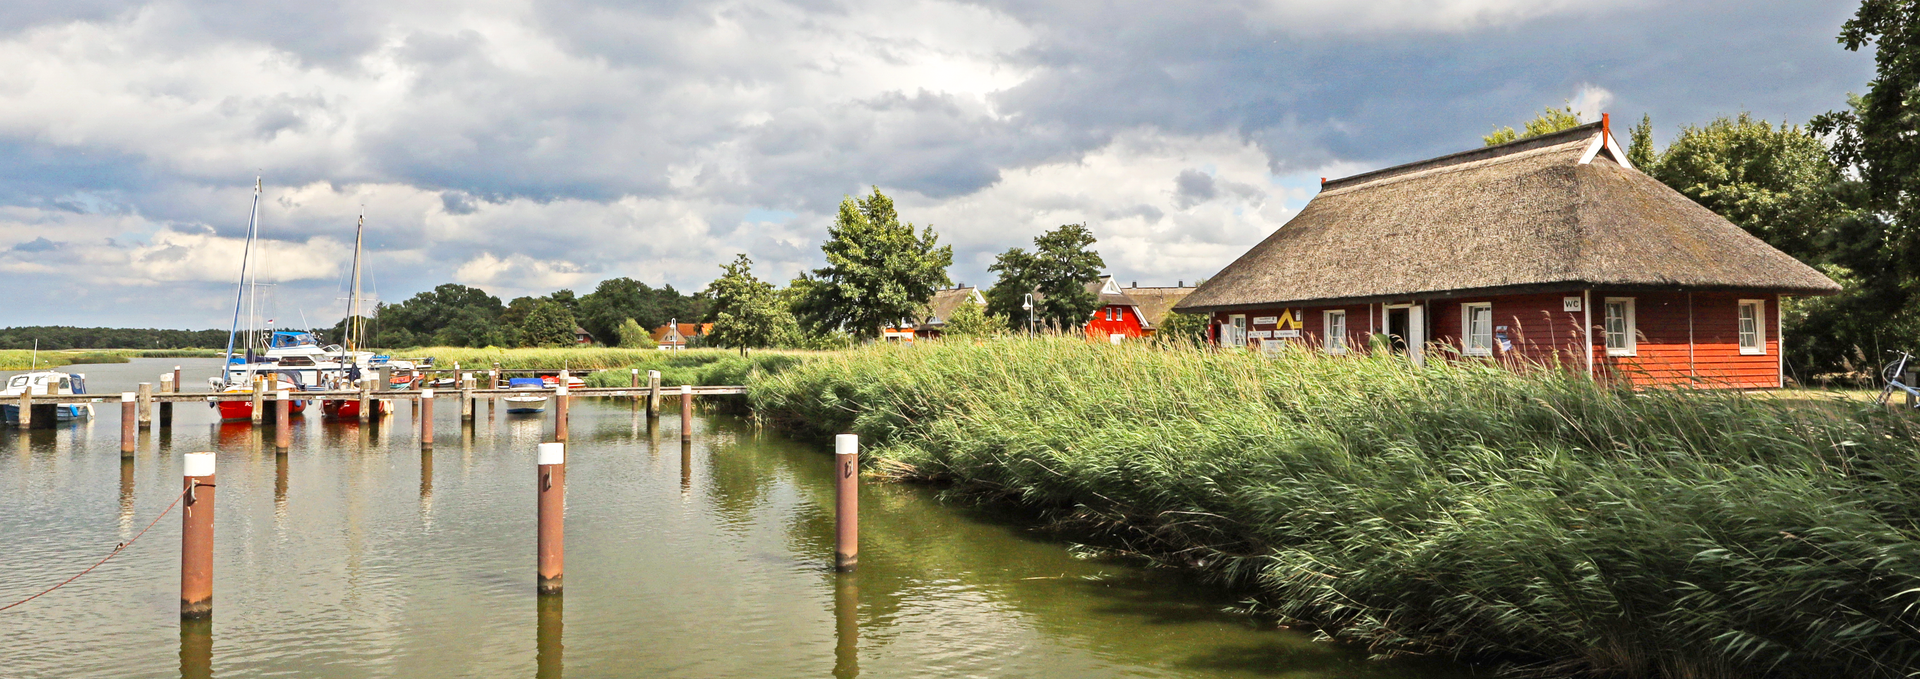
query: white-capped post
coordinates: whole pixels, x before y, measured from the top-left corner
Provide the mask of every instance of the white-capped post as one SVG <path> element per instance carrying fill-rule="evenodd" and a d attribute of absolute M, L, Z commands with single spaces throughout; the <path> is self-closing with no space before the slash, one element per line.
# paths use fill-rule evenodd
<path fill-rule="evenodd" d="M 835 552 L 835 569 L 842 572 L 853 571 L 857 565 L 858 541 L 858 436 L 854 434 L 838 434 L 835 441 L 836 515 Z"/>
<path fill-rule="evenodd" d="M 211 617 L 212 599 L 215 487 L 215 455 L 211 451 L 184 454 L 182 513 L 183 519 L 180 604 L 182 618 L 196 619 Z"/>
<path fill-rule="evenodd" d="M 289 391 L 283 389 L 274 392 L 275 434 L 275 446 L 278 451 L 285 451 L 290 448 L 291 402 Z"/>
<path fill-rule="evenodd" d="M 693 430 L 692 420 L 693 406 L 693 394 L 691 385 L 681 385 L 680 389 L 681 403 L 681 441 L 691 441 Z"/>
<path fill-rule="evenodd" d="M 122 457 L 131 457 L 135 452 L 136 429 L 136 394 L 132 392 L 122 392 L 121 397 L 121 433 L 120 450 Z"/>
<path fill-rule="evenodd" d="M 564 563 L 565 444 L 558 442 L 540 443 L 537 448 L 537 591 L 541 594 L 559 594 L 562 590 Z"/>
<path fill-rule="evenodd" d="M 433 444 L 433 416 L 434 394 L 433 389 L 422 389 L 420 392 L 418 405 L 420 432 L 420 441 L 423 448 L 430 448 Z"/>

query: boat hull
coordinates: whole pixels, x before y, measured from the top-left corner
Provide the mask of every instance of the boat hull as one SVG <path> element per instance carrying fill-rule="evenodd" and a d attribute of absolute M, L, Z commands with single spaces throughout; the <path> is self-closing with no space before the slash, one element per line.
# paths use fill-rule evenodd
<path fill-rule="evenodd" d="M 534 413 L 543 412 L 546 408 L 548 399 L 544 396 L 514 396 L 502 398 L 506 403 L 506 412 L 511 414 L 518 413 Z"/>
<path fill-rule="evenodd" d="M 222 420 L 252 420 L 253 406 L 250 400 L 242 401 L 221 401 L 216 404 Z M 260 421 L 267 422 L 277 421 L 277 409 L 273 406 L 271 401 L 262 401 L 264 410 Z M 305 400 L 291 400 L 289 408 L 290 414 L 298 414 L 304 411 L 307 404 Z"/>
<path fill-rule="evenodd" d="M 360 406 L 358 398 L 347 400 L 323 400 L 322 405 L 322 411 L 324 416 L 330 419 L 358 419 L 360 415 Z M 374 414 L 383 415 L 391 413 L 391 402 L 379 399 L 371 399 L 370 403 Z"/>
<path fill-rule="evenodd" d="M 54 422 L 67 422 L 91 419 L 91 406 L 87 404 L 53 404 Z M 0 405 L 0 420 L 10 424 L 16 424 L 19 419 L 19 409 L 17 405 Z M 43 411 L 36 408 L 36 418 Z"/>

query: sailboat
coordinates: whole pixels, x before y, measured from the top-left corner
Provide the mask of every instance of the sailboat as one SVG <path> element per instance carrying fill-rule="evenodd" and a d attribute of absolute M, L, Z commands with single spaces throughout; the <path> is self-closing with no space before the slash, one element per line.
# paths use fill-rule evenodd
<path fill-rule="evenodd" d="M 343 346 L 334 362 L 343 368 L 334 378 L 333 388 L 350 389 L 362 378 L 362 367 L 371 367 L 372 361 L 379 359 L 366 352 L 364 366 L 359 348 L 365 343 L 365 324 L 360 307 L 362 258 L 365 220 L 362 214 L 356 226 L 354 253 L 351 270 L 351 287 Z M 322 401 L 322 412 L 326 417 L 336 419 L 357 419 L 360 415 L 360 403 L 358 399 L 327 399 Z M 391 402 L 386 400 L 372 400 L 376 415 L 390 413 Z M 397 365 L 405 362 L 393 362 L 398 367 L 412 369 L 411 364 Z"/>
<path fill-rule="evenodd" d="M 274 364 L 255 362 L 256 332 L 252 325 L 258 314 L 252 293 L 257 286 L 257 280 L 249 279 L 252 272 L 251 250 L 257 237 L 259 208 L 262 191 L 261 179 L 257 178 L 243 253 L 242 264 L 236 291 L 235 311 L 228 338 L 222 375 L 210 379 L 215 390 L 224 393 L 252 393 L 258 376 L 265 391 L 302 391 L 298 376 L 282 374 Z M 250 420 L 254 414 L 252 400 L 230 400 L 210 404 L 217 407 L 223 420 Z M 244 302 L 249 317 L 249 327 L 243 339 L 245 344 L 243 356 L 236 363 L 233 346 Z M 305 401 L 295 400 L 290 405 L 290 412 L 299 412 L 305 408 Z M 276 417 L 274 408 L 262 414 L 262 421 Z"/>

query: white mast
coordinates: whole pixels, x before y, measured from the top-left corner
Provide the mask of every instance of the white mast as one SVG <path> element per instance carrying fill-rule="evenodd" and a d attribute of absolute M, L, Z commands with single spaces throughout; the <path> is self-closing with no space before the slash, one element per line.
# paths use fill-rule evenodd
<path fill-rule="evenodd" d="M 359 301 L 360 295 L 360 272 L 364 227 L 364 214 L 361 214 L 357 226 L 352 271 L 351 294 L 349 302 L 349 312 L 345 342 L 349 353 L 357 350 L 361 334 L 364 330 L 364 326 L 360 319 Z"/>

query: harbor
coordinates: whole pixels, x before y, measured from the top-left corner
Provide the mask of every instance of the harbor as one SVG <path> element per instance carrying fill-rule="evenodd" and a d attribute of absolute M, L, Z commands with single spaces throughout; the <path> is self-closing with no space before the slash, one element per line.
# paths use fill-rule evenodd
<path fill-rule="evenodd" d="M 1362 649 L 1312 642 L 1312 635 L 1232 611 L 1240 597 L 1172 571 L 1099 555 L 1012 517 L 941 500 L 937 489 L 907 484 L 863 484 L 859 570 L 834 571 L 834 460 L 826 449 L 784 438 L 737 418 L 697 411 L 684 444 L 676 398 L 654 419 L 626 398 L 579 398 L 572 410 L 566 481 L 567 575 L 564 595 L 542 598 L 535 590 L 535 457 L 538 444 L 552 440 L 552 415 L 485 414 L 463 426 L 456 407 L 434 412 L 439 438 L 425 450 L 408 407 L 368 423 L 320 418 L 317 407 L 292 419 L 289 451 L 276 454 L 272 428 L 219 420 L 208 406 L 181 402 L 171 425 L 140 429 L 132 456 L 117 455 L 118 408 L 49 429 L 8 429 L 0 439 L 0 522 L 15 575 L 0 584 L 0 598 L 10 603 L 65 579 L 135 535 L 178 496 L 185 454 L 213 450 L 219 466 L 211 623 L 178 619 L 180 519 L 170 514 L 131 547 L 89 574 L 0 618 L 11 647 L 8 676 L 576 676 L 1020 676 L 1261 677 L 1466 677 L 1465 672 L 1436 661 L 1368 662 Z M 128 364 L 67 367 L 103 395 L 124 392 L 179 363 L 189 384 L 217 372 L 219 360 L 137 359 Z"/>

